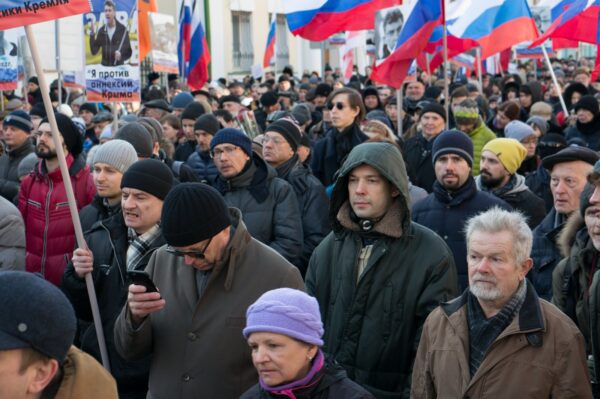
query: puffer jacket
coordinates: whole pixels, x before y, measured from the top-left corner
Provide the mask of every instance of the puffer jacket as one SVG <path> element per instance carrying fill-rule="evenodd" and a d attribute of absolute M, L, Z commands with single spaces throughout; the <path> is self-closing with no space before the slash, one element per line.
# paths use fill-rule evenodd
<path fill-rule="evenodd" d="M 578 139 L 582 140 L 587 144 L 589 148 L 595 151 L 600 151 L 600 115 L 598 115 L 589 123 L 583 124 L 577 121 L 575 125 L 565 130 L 565 139 L 568 141 L 574 139 Z"/>
<path fill-rule="evenodd" d="M 330 214 L 333 230 L 315 250 L 311 258 L 306 279 L 307 292 L 317 298 L 324 323 L 324 350 L 345 368 L 350 378 L 367 389 L 378 399 L 409 398 L 412 365 L 422 326 L 428 314 L 441 301 L 448 300 L 457 295 L 457 278 L 452 253 L 443 240 L 430 230 L 410 220 L 407 176 L 400 151 L 386 143 L 364 143 L 352 151 L 342 167 L 333 192 Z M 370 232 L 364 234 L 350 215 L 350 205 L 348 201 L 348 175 L 353 169 L 363 164 L 372 166 L 399 191 L 389 210 Z M 364 247 L 363 239 L 373 244 L 361 276 L 357 276 L 359 257 Z"/>
<path fill-rule="evenodd" d="M 304 239 L 299 269 L 304 277 L 311 256 L 315 248 L 331 230 L 328 219 L 329 199 L 321 182 L 311 174 L 310 168 L 302 164 L 296 155 L 277 169 L 278 176 L 288 182 L 293 188 L 297 198 L 302 220 L 302 227 Z"/>
<path fill-rule="evenodd" d="M 0 156 L 0 195 L 10 201 L 14 201 L 18 194 L 20 183 L 18 173 L 18 166 L 22 159 L 31 153 L 34 152 L 35 148 L 31 140 L 28 139 L 20 146 L 14 149 L 8 150 Z"/>
<path fill-rule="evenodd" d="M 297 199 L 291 186 L 285 181 L 277 177 L 276 171 L 265 163 L 258 155 L 254 154 L 252 159 L 239 175 L 228 180 L 224 180 L 219 176 L 216 180 L 214 185 L 224 197 L 227 205 L 242 210 L 243 220 L 248 230 L 253 237 L 274 249 L 294 265 L 298 265 L 301 259 L 303 240 L 302 223 Z"/>
<path fill-rule="evenodd" d="M 126 273 L 127 269 L 128 229 L 124 222 L 122 213 L 118 212 L 107 219 L 96 222 L 85 235 L 85 240 L 94 256 L 94 268 L 92 274 L 105 336 L 112 374 L 116 378 L 121 398 L 127 398 L 146 393 L 150 360 L 149 356 L 137 361 L 125 361 L 118 353 L 115 348 L 113 331 L 115 322 L 127 299 L 128 282 Z M 71 261 L 66 267 L 61 287 L 73 305 L 80 323 L 79 340 L 81 349 L 92 355 L 101 362 L 101 357 L 87 292 L 85 280 L 78 277 Z M 146 253 L 138 265 L 137 270 L 144 270 L 153 252 L 167 242 L 161 237 Z"/>
<path fill-rule="evenodd" d="M 198 147 L 187 159 L 186 164 L 188 166 L 193 170 L 197 177 L 199 181 L 208 184 L 213 184 L 218 174 L 218 171 L 209 153 L 202 153 Z"/>
<path fill-rule="evenodd" d="M 532 230 L 544 219 L 546 214 L 544 201 L 539 197 L 529 190 L 525 183 L 525 177 L 517 174 L 512 177 L 512 187 L 508 191 L 504 190 L 500 191 L 492 191 L 483 185 L 480 176 L 475 179 L 478 189 L 489 192 L 497 196 L 506 202 L 514 209 L 523 213 L 527 220 L 527 223 Z"/>
<path fill-rule="evenodd" d="M 311 168 L 313 173 L 322 183 L 326 187 L 335 182 L 334 176 L 345 158 L 354 147 L 367 140 L 369 138 L 360 129 L 359 125 L 355 123 L 340 133 L 337 129 L 332 128 L 326 133 L 324 137 L 315 143 L 311 156 Z"/>
<path fill-rule="evenodd" d="M 495 206 L 508 210 L 512 208 L 502 200 L 488 193 L 478 191 L 473 178 L 469 177 L 463 186 L 454 193 L 450 193 L 438 182 L 434 182 L 434 191 L 426 198 L 413 206 L 411 214 L 413 221 L 430 229 L 439 235 L 451 249 L 453 253 L 458 275 L 459 289 L 464 290 L 468 285 L 466 242 L 464 234 L 464 227 L 468 219 Z"/>
<path fill-rule="evenodd" d="M 23 219 L 17 208 L 11 202 L 0 196 L 0 271 L 15 270 L 24 270 L 25 262 L 25 232 Z"/>
<path fill-rule="evenodd" d="M 472 139 L 473 145 L 473 157 L 472 176 L 478 176 L 479 172 L 481 152 L 484 146 L 490 141 L 496 138 L 496 136 L 494 132 L 486 126 L 486 124 L 480 119 L 478 123 L 480 124 L 467 135 Z"/>
<path fill-rule="evenodd" d="M 30 272 L 39 272 L 49 281 L 58 286 L 61 281 L 65 266 L 71 257 L 75 243 L 74 229 L 64 185 L 59 167 L 49 174 L 46 168 L 44 160 L 38 163 L 35 169 L 22 183 L 19 195 L 19 209 L 24 218 L 26 237 L 26 270 Z M 76 204 L 78 211 L 91 202 L 96 192 L 90 171 L 82 154 L 75 159 L 68 153 L 66 160 L 76 200 Z"/>
<path fill-rule="evenodd" d="M 301 399 L 374 399 L 373 395 L 349 379 L 343 368 L 330 358 L 326 358 L 322 369 L 307 383 L 305 388 L 295 389 L 293 391 L 294 398 Z M 290 397 L 287 392 L 279 394 L 268 392 L 261 388 L 260 384 L 256 384 L 242 395 L 239 399 L 289 399 Z"/>
<path fill-rule="evenodd" d="M 563 216 L 558 214 L 554 207 L 541 222 L 533 231 L 533 244 L 531 254 L 533 261 L 533 266 L 527 276 L 533 284 L 539 296 L 544 299 L 550 301 L 552 296 L 552 274 L 557 264 L 562 258 L 557 242 L 558 235 L 564 226 Z"/>
<path fill-rule="evenodd" d="M 552 302 L 563 312 L 572 319 L 579 328 L 585 339 L 587 351 L 589 357 L 588 364 L 592 381 L 598 384 L 600 375 L 600 321 L 598 313 L 600 306 L 600 291 L 598 286 L 600 279 L 600 273 L 598 267 L 600 260 L 600 254 L 593 244 L 584 221 L 579 212 L 575 212 L 569 218 L 558 239 L 561 253 L 564 257 L 555 268 L 552 278 L 553 288 Z"/>
<path fill-rule="evenodd" d="M 567 399 L 592 399 L 591 391 L 585 359 L 585 346 L 581 334 L 570 320 L 554 306 L 539 298 L 531 285 L 527 284 L 525 299 L 520 309 L 511 322 L 490 346 L 480 366 L 471 378 L 469 360 L 468 291 L 458 298 L 435 309 L 426 321 L 414 366 L 412 392 L 412 397 L 421 399 L 492 398 L 516 398 L 539 399 L 558 398 Z"/>

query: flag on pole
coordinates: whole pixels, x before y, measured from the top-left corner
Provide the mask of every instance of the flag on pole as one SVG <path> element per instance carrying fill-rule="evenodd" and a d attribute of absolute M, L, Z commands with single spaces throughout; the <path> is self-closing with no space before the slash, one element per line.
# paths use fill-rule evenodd
<path fill-rule="evenodd" d="M 600 0 L 577 0 L 558 17 L 552 24 L 545 33 L 532 43 L 529 48 L 534 47 L 539 45 L 549 38 L 559 38 L 572 40 L 596 44 L 600 42 L 600 36 L 598 27 L 600 10 Z"/>
<path fill-rule="evenodd" d="M 141 62 L 150 51 L 152 47 L 150 30 L 149 17 L 148 13 L 153 12 L 157 12 L 158 10 L 155 0 L 138 0 L 138 27 L 139 39 L 138 37 L 139 45 L 139 58 Z"/>
<path fill-rule="evenodd" d="M 178 52 L 180 71 L 180 75 L 187 79 L 187 85 L 193 90 L 201 89 L 204 84 L 208 81 L 208 65 L 210 61 L 210 55 L 204 29 L 202 23 L 205 19 L 203 0 L 184 0 L 180 12 L 180 24 L 178 46 Z"/>
<path fill-rule="evenodd" d="M 354 58 L 354 49 L 362 45 L 366 42 L 365 38 L 362 32 L 358 31 L 347 31 L 345 43 L 342 47 L 340 52 L 341 58 L 342 72 L 343 78 L 345 83 L 348 83 L 353 74 Z"/>
<path fill-rule="evenodd" d="M 486 58 L 522 42 L 534 40 L 540 36 L 526 0 L 470 0 L 469 12 L 465 13 L 448 26 L 448 32 L 455 37 L 474 40 L 481 46 L 481 55 L 482 59 Z"/>
<path fill-rule="evenodd" d="M 574 0 L 542 0 L 537 6 L 541 8 L 545 7 L 550 9 L 550 23 L 553 23 L 567 8 L 571 6 Z M 552 48 L 555 50 L 565 48 L 577 48 L 579 42 L 567 39 L 557 38 L 552 41 Z"/>
<path fill-rule="evenodd" d="M 53 1 L 43 0 L 33 0 L 29 1 L 17 0 L 2 0 L 0 3 L 0 31 L 22 26 L 29 25 L 79 14 L 90 12 L 91 8 L 90 1 L 86 0 Z"/>
<path fill-rule="evenodd" d="M 415 0 L 408 5 L 408 10 L 406 20 L 396 44 L 394 52 L 387 57 L 376 64 L 374 68 L 371 76 L 373 80 L 398 88 L 402 85 L 408 73 L 410 66 L 422 53 L 428 42 L 435 27 L 441 24 L 443 18 L 441 4 L 441 0 Z"/>
<path fill-rule="evenodd" d="M 290 32 L 312 41 L 321 41 L 338 32 L 345 31 L 354 31 L 374 28 L 375 14 L 377 10 L 400 4 L 402 0 L 284 0 L 283 5 Z"/>
<path fill-rule="evenodd" d="M 276 33 L 276 15 L 277 14 L 273 13 L 268 35 L 266 47 L 265 52 L 263 59 L 263 68 L 266 68 L 273 63 L 273 59 L 275 55 Z"/>

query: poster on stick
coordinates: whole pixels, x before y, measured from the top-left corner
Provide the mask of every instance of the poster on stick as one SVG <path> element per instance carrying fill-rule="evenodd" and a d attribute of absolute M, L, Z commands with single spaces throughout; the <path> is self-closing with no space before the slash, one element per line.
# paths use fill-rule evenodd
<path fill-rule="evenodd" d="M 9 29 L 56 19 L 84 13 L 90 11 L 90 4 L 89 0 L 31 0 L 27 1 L 19 0 L 2 0 L 0 3 L 0 30 L 3 31 Z"/>
<path fill-rule="evenodd" d="M 86 66 L 85 71 L 87 100 L 97 102 L 115 101 L 122 102 L 135 102 L 140 101 L 140 75 L 138 45 L 137 0 L 92 0 L 92 11 L 83 15 Z"/>
<path fill-rule="evenodd" d="M 18 49 L 20 36 L 24 34 L 23 29 L 19 29 L 18 28 L 4 31 L 0 31 L 0 90 L 17 90 L 18 74 L 18 57 L 19 53 Z"/>
<path fill-rule="evenodd" d="M 157 13 L 149 13 L 151 25 L 151 36 L 152 46 L 151 55 L 153 63 L 153 68 L 155 72 L 178 73 L 177 42 L 177 26 L 172 15 Z"/>

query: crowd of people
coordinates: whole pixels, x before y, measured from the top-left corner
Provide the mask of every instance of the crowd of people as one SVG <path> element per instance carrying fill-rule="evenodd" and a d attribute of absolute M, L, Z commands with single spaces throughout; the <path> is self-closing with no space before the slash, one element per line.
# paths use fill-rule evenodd
<path fill-rule="evenodd" d="M 86 102 L 83 93 L 50 91 L 60 137 L 51 129 L 36 77 L 29 78 L 25 98 L 8 91 L 3 93 L 0 169 L 0 347 L 0 393 L 0 398 L 380 398 L 600 398 L 599 255 L 600 241 L 600 80 L 592 82 L 587 60 L 554 60 L 552 66 L 560 86 L 554 85 L 547 69 L 524 62 L 517 73 L 468 79 L 463 76 L 447 81 L 423 72 L 398 90 L 370 81 L 370 67 L 344 83 L 338 70 L 297 74 L 289 66 L 278 76 L 268 71 L 262 79 L 218 80 L 191 92 L 173 75 L 163 88 L 156 73 L 150 73 L 139 110 L 119 104 Z M 61 174 L 55 139 L 62 145 L 86 245 L 77 244 L 66 187 Z M 103 337 L 99 337 L 88 289 L 90 278 L 95 289 Z M 448 99 L 443 94 L 446 82 L 450 87 Z"/>

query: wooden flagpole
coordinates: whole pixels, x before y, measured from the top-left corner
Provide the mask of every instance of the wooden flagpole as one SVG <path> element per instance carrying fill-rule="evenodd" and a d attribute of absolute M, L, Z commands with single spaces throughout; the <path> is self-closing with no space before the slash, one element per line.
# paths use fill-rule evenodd
<path fill-rule="evenodd" d="M 69 204 L 70 211 L 78 247 L 83 248 L 88 248 L 83 235 L 74 193 L 64 152 L 60 141 L 57 123 L 50 99 L 48 86 L 43 69 L 39 51 L 37 45 L 32 29 L 30 25 L 26 25 L 25 30 L 38 79 L 44 105 L 51 128 L 53 141 L 56 148 L 57 156 L 63 181 Z M 105 368 L 110 371 L 109 359 L 104 338 L 103 328 L 101 320 L 91 272 L 85 276 L 85 280 L 88 293 L 101 354 L 102 362 Z"/>

